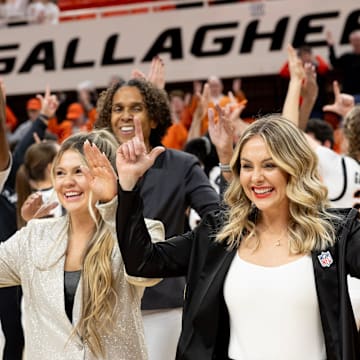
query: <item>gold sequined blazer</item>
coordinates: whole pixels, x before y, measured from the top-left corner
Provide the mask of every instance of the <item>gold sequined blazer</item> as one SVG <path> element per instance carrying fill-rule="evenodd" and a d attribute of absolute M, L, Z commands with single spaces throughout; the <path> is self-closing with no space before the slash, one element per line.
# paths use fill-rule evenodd
<path fill-rule="evenodd" d="M 67 245 L 68 216 L 57 218 L 32 220 L 8 240 L 0 245 L 0 286 L 4 287 L 8 286 L 21 285 L 23 290 L 24 308 L 25 353 L 26 359 L 47 360 L 91 360 L 95 359 L 79 335 L 71 336 L 73 328 L 65 312 L 64 287 L 64 272 L 65 252 Z M 145 286 L 153 285 L 160 280 L 135 278 L 126 275 L 123 262 L 116 240 L 112 258 L 112 264 L 118 298 L 114 327 L 110 333 L 101 337 L 107 354 L 104 360 L 146 360 L 147 356 L 144 340 L 140 308 L 140 303 L 143 292 Z M 115 236 L 115 216 L 117 204 L 116 196 L 111 202 L 97 206 L 101 215 Z M 155 242 L 164 238 L 164 230 L 161 222 L 147 219 L 147 225 Z M 75 295 L 73 313 L 73 324 L 78 322 L 81 312 L 82 286 L 80 281 Z"/>

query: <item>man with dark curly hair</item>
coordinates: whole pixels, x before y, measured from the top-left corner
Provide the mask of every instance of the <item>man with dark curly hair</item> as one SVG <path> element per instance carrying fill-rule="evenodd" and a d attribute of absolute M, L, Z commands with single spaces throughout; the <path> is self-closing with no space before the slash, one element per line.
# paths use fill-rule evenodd
<path fill-rule="evenodd" d="M 189 206 L 197 211 L 202 218 L 207 212 L 218 208 L 219 197 L 210 184 L 197 159 L 193 156 L 184 152 L 171 149 L 167 149 L 156 160 L 153 166 L 147 171 L 138 184 L 144 201 L 144 213 L 146 217 L 160 220 L 164 223 L 167 238 L 184 232 L 186 220 L 185 212 Z M 99 118 L 95 125 L 96 128 L 108 128 L 114 133 L 121 144 L 135 137 L 134 117 L 140 119 L 147 151 L 161 144 L 161 140 L 171 123 L 171 114 L 167 95 L 165 91 L 142 79 L 132 79 L 127 82 L 118 82 L 114 84 L 101 94 L 98 103 L 98 110 Z M 142 303 L 146 342 L 148 346 L 150 360 L 167 360 L 175 358 L 176 346 L 180 332 L 183 297 L 185 282 L 184 277 L 165 280 L 151 289 L 146 290 Z"/>

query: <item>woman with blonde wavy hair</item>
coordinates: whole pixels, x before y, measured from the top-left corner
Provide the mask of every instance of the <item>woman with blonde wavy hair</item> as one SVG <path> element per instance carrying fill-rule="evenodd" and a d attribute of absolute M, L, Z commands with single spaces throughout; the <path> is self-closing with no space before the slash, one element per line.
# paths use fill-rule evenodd
<path fill-rule="evenodd" d="M 360 225 L 357 209 L 331 209 L 327 200 L 327 191 L 319 179 L 316 156 L 301 131 L 289 121 L 279 116 L 273 115 L 256 120 L 244 131 L 234 151 L 230 166 L 232 180 L 225 194 L 225 207 L 210 213 L 194 231 L 172 238 L 162 243 L 152 244 L 142 216 L 142 200 L 136 183 L 164 148 L 157 147 L 148 152 L 144 145 L 140 123 L 135 121 L 136 137 L 121 145 L 117 154 L 117 167 L 120 185 L 117 222 L 117 235 L 127 272 L 134 276 L 159 277 L 186 276 L 187 284 L 184 295 L 183 324 L 177 351 L 176 360 L 203 360 L 224 359 L 243 360 L 256 359 L 279 360 L 326 360 L 354 360 L 360 358 L 360 343 L 347 289 L 347 273 L 360 278 Z"/>
<path fill-rule="evenodd" d="M 0 247 L 0 287 L 21 285 L 23 290 L 25 321 L 25 351 L 27 359 L 45 360 L 51 358 L 60 360 L 77 359 L 115 359 L 132 360 L 147 359 L 141 320 L 140 303 L 144 287 L 156 283 L 156 279 L 147 280 L 127 276 L 116 240 L 115 227 L 115 217 L 117 202 L 117 182 L 114 168 L 117 143 L 113 135 L 105 130 L 88 133 L 80 133 L 72 136 L 64 142 L 53 162 L 52 173 L 53 185 L 60 203 L 66 211 L 65 215 L 57 218 L 33 219 Z M 161 222 L 150 220 L 146 222 L 154 240 L 163 238 L 163 230 Z"/>

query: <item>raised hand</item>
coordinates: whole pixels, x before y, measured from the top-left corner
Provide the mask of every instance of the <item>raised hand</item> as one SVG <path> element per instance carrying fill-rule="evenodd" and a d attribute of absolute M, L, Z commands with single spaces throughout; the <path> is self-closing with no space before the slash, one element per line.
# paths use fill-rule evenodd
<path fill-rule="evenodd" d="M 323 107 L 323 111 L 328 111 L 333 112 L 343 117 L 355 106 L 355 100 L 353 95 L 342 93 L 340 91 L 339 85 L 337 81 L 334 81 L 333 84 L 334 99 L 334 103 L 332 104 L 326 105 Z"/>
<path fill-rule="evenodd" d="M 131 78 L 143 79 L 152 83 L 157 87 L 161 89 L 165 89 L 165 69 L 163 60 L 158 56 L 155 56 L 152 60 L 149 71 L 148 75 L 145 75 L 141 70 L 137 69 L 133 69 L 131 73 Z"/>
<path fill-rule="evenodd" d="M 238 94 L 240 91 L 241 93 L 242 81 L 240 78 L 237 78 L 233 80 L 232 85 L 232 89 L 233 93 Z"/>
<path fill-rule="evenodd" d="M 302 62 L 298 57 L 293 47 L 289 44 L 287 48 L 289 68 L 290 74 L 290 80 L 287 93 L 283 107 L 282 115 L 286 118 L 293 122 L 297 126 L 299 126 L 299 104 L 301 88 L 303 81 L 305 77 L 305 71 Z"/>
<path fill-rule="evenodd" d="M 160 89 L 164 89 L 165 87 L 165 68 L 163 60 L 158 56 L 155 56 L 152 60 L 152 61 L 149 72 L 147 78 L 148 81 L 154 84 L 154 85 Z"/>
<path fill-rule="evenodd" d="M 137 182 L 152 165 L 159 154 L 166 150 L 165 148 L 160 146 L 153 148 L 148 154 L 144 141 L 143 133 L 140 120 L 134 117 L 135 135 L 132 139 L 120 145 L 117 151 L 116 164 L 119 182 L 122 189 L 128 191 L 133 189 Z"/>
<path fill-rule="evenodd" d="M 23 204 L 21 208 L 21 215 L 23 219 L 27 222 L 32 219 L 39 218 L 43 218 L 49 216 L 52 210 L 58 206 L 58 202 L 56 201 L 45 203 L 43 201 L 41 193 L 37 192 L 28 196 L 28 197 Z"/>
<path fill-rule="evenodd" d="M 302 84 L 300 93 L 302 97 L 302 101 L 300 107 L 298 121 L 298 127 L 305 131 L 308 121 L 311 115 L 311 112 L 313 108 L 317 98 L 319 88 L 316 79 L 316 71 L 315 66 L 311 63 L 304 63 L 305 78 Z"/>
<path fill-rule="evenodd" d="M 305 77 L 305 72 L 303 64 L 301 60 L 297 55 L 295 49 L 289 44 L 287 48 L 290 77 L 291 80 L 297 80 L 302 81 Z"/>
<path fill-rule="evenodd" d="M 48 87 L 47 85 L 44 96 L 40 94 L 36 95 L 36 97 L 40 100 L 41 104 L 41 109 L 40 113 L 43 114 L 49 118 L 53 117 L 54 116 L 59 105 L 59 102 L 56 95 L 51 94 L 49 85 Z"/>
<path fill-rule="evenodd" d="M 218 105 L 216 105 L 217 116 L 217 120 L 215 123 L 215 111 L 211 108 L 208 109 L 208 113 L 209 125 L 208 129 L 211 141 L 215 145 L 218 155 L 220 159 L 226 156 L 230 159 L 232 155 L 233 151 L 233 144 L 234 128 L 231 117 L 231 110 L 230 106 L 225 107 L 227 108 L 222 108 Z M 222 162 L 222 160 L 219 161 Z"/>
<path fill-rule="evenodd" d="M 302 85 L 301 92 L 301 96 L 304 98 L 314 98 L 316 99 L 318 95 L 318 85 L 316 79 L 316 71 L 315 66 L 311 63 L 305 63 L 304 66 L 305 77 L 304 82 Z"/>
<path fill-rule="evenodd" d="M 82 166 L 82 170 L 84 174 L 87 178 L 94 196 L 96 199 L 102 202 L 107 202 L 112 200 L 117 193 L 117 179 L 115 171 L 112 166 L 109 160 L 103 152 L 102 154 L 95 144 L 90 144 L 89 140 L 84 142 L 84 153 L 89 167 Z"/>

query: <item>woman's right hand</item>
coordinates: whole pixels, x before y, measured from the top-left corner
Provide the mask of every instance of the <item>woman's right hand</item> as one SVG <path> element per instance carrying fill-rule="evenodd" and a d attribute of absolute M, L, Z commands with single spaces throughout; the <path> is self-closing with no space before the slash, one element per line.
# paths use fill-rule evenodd
<path fill-rule="evenodd" d="M 134 117 L 135 135 L 132 139 L 120 145 L 117 151 L 116 164 L 119 182 L 122 189 L 126 191 L 132 190 L 135 186 L 137 182 L 153 164 L 158 155 L 165 151 L 164 147 L 160 146 L 153 148 L 148 154 L 144 141 L 143 133 L 140 120 Z"/>

